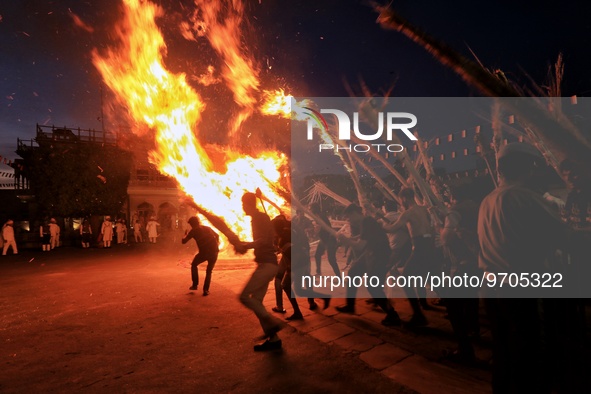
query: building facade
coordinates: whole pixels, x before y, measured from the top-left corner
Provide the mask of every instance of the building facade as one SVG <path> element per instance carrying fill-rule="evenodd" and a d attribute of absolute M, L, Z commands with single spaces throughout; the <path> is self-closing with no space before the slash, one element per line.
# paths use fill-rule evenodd
<path fill-rule="evenodd" d="M 99 146 L 113 146 L 132 153 L 133 157 L 129 175 L 126 200 L 114 219 L 125 219 L 132 229 L 137 219 L 144 225 L 153 217 L 160 223 L 160 231 L 165 232 L 186 228 L 186 222 L 189 216 L 195 213 L 193 209 L 186 207 L 181 203 L 183 194 L 178 188 L 176 181 L 161 174 L 147 159 L 147 152 L 151 149 L 136 138 L 130 143 L 131 132 L 127 136 L 120 133 L 105 133 L 100 131 L 37 125 L 36 139 L 28 140 L 17 140 L 17 154 L 22 158 L 16 160 L 12 166 L 14 170 L 14 189 L 10 192 L 28 209 L 20 220 L 23 224 L 24 241 L 34 245 L 38 234 L 33 221 L 37 216 L 37 206 L 30 182 L 26 175 L 27 158 L 31 156 L 31 152 L 44 144 L 62 145 L 89 144 Z M 82 218 L 59 218 L 66 230 L 71 232 L 74 239 Z M 98 212 L 90 218 L 95 232 L 107 213 L 112 216 L 113 212 Z"/>

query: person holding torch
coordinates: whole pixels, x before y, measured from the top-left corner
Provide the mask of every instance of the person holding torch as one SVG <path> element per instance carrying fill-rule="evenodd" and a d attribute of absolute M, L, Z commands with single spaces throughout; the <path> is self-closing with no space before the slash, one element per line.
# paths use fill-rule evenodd
<path fill-rule="evenodd" d="M 233 242 L 234 247 L 237 253 L 242 254 L 246 253 L 249 249 L 253 249 L 257 267 L 243 289 L 239 298 L 241 303 L 253 311 L 259 320 L 266 340 L 262 343 L 254 346 L 254 351 L 261 351 L 278 350 L 282 348 L 282 342 L 276 334 L 283 328 L 283 324 L 276 318 L 270 315 L 263 304 L 263 300 L 268 288 L 270 281 L 274 279 L 278 270 L 278 264 L 274 244 L 274 228 L 268 215 L 257 208 L 257 196 L 253 193 L 247 192 L 242 197 L 242 205 L 245 215 L 251 216 L 252 236 L 253 242 Z"/>

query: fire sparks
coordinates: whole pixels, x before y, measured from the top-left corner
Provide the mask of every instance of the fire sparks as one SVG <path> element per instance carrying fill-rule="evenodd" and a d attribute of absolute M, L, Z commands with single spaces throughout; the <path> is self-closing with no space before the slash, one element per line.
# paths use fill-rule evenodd
<path fill-rule="evenodd" d="M 277 115 L 286 118 L 291 118 L 291 96 L 285 94 L 284 89 L 280 89 L 273 91 L 264 91 L 264 103 L 261 108 L 261 113 L 269 115 Z"/>
<path fill-rule="evenodd" d="M 223 60 L 222 76 L 228 87 L 233 93 L 234 101 L 242 108 L 238 114 L 231 122 L 230 134 L 236 133 L 240 127 L 253 113 L 257 102 L 255 94 L 259 89 L 260 82 L 258 76 L 258 72 L 251 57 L 247 56 L 242 49 L 241 25 L 243 21 L 244 5 L 240 0 L 229 1 L 225 0 L 214 1 L 200 0 L 194 0 L 198 8 L 192 17 L 193 26 L 198 35 L 205 35 L 213 48 Z"/>
<path fill-rule="evenodd" d="M 306 99 L 298 102 L 290 95 L 286 95 L 284 89 L 278 89 L 276 90 L 264 91 L 264 102 L 260 109 L 261 113 L 265 115 L 276 115 L 288 119 L 303 121 L 307 120 L 313 112 L 310 108 L 314 106 L 312 102 Z"/>
<path fill-rule="evenodd" d="M 285 206 L 285 201 L 274 193 L 267 180 L 278 183 L 281 178 L 281 169 L 287 160 L 283 154 L 273 151 L 261 153 L 258 157 L 250 157 L 215 146 L 204 146 L 199 141 L 197 129 L 205 105 L 201 97 L 187 82 L 185 74 L 173 74 L 166 69 L 163 60 L 167 49 L 162 35 L 155 21 L 162 13 L 161 8 L 147 1 L 133 0 L 124 0 L 124 18 L 115 30 L 119 43 L 118 47 L 109 49 L 103 54 L 93 51 L 93 61 L 105 81 L 138 125 L 143 125 L 154 131 L 156 147 L 149 155 L 150 161 L 163 173 L 176 179 L 183 191 L 194 199 L 195 203 L 224 218 L 227 224 L 243 239 L 250 238 L 250 233 L 244 219 L 241 204 L 241 197 L 244 192 L 260 188 L 264 195 L 279 206 Z M 251 65 L 247 60 L 222 48 L 229 46 L 224 37 L 232 36 L 237 40 L 237 33 L 231 31 L 230 25 L 239 25 L 241 18 L 237 15 L 225 24 L 211 23 L 217 16 L 217 2 L 208 2 L 212 14 L 206 17 L 208 24 L 207 35 L 213 46 L 222 53 L 227 68 L 222 73 L 225 81 L 230 82 L 236 99 L 240 96 L 244 110 L 243 115 L 251 111 L 255 103 L 251 93 L 258 88 L 258 81 Z M 249 76 L 244 76 L 235 70 L 247 67 Z"/>
<path fill-rule="evenodd" d="M 93 33 L 94 29 L 83 21 L 81 18 L 70 10 L 69 14 L 75 26 L 89 33 Z"/>

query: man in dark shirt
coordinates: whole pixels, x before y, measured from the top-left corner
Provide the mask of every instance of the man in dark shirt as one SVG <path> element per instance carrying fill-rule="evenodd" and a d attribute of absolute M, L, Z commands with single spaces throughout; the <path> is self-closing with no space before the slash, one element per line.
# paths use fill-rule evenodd
<path fill-rule="evenodd" d="M 386 232 L 374 218 L 363 215 L 361 208 L 355 204 L 351 204 L 343 211 L 352 227 L 356 226 L 360 228 L 359 238 L 349 238 L 341 234 L 339 240 L 347 243 L 359 252 L 360 257 L 353 263 L 348 273 L 350 277 L 367 275 L 379 278 L 380 286 L 369 286 L 367 290 L 373 298 L 376 305 L 380 307 L 386 314 L 386 318 L 381 323 L 387 326 L 399 325 L 401 321 L 397 313 L 385 294 L 383 284 L 391 267 L 389 263 L 391 250 Z M 347 305 L 335 307 L 341 313 L 355 313 L 355 296 L 358 289 L 354 286 L 349 286 L 347 290 Z"/>
<path fill-rule="evenodd" d="M 337 263 L 336 253 L 338 248 L 337 239 L 325 229 L 324 229 L 320 223 L 316 223 L 320 228 L 318 234 L 319 240 L 315 254 L 316 271 L 317 275 L 321 275 L 321 267 L 322 257 L 326 251 L 328 261 L 336 276 L 340 276 L 340 270 Z M 331 223 L 329 219 L 323 211 L 318 203 L 313 203 L 310 208 L 312 212 L 321 220 L 330 227 Z"/>
<path fill-rule="evenodd" d="M 481 277 L 483 272 L 478 269 L 478 256 L 479 250 L 477 232 L 477 227 L 479 204 L 472 200 L 467 193 L 468 186 L 454 188 L 450 199 L 452 204 L 445 218 L 440 238 L 446 259 L 445 269 L 447 274 L 453 276 L 461 276 L 465 274 Z M 451 285 L 440 290 L 440 294 L 444 297 L 446 307 L 454 335 L 458 345 L 458 349 L 448 354 L 447 359 L 454 361 L 474 365 L 477 361 L 469 334 L 477 334 L 479 330 L 479 301 L 477 288 L 456 288 Z"/>
<path fill-rule="evenodd" d="M 193 259 L 191 267 L 192 286 L 188 289 L 193 290 L 197 290 L 199 282 L 198 270 L 197 266 L 205 261 L 208 262 L 205 281 L 203 289 L 203 295 L 206 296 L 209 294 L 209 289 L 211 281 L 212 272 L 218 257 L 219 247 L 219 235 L 213 231 L 210 227 L 201 225 L 197 217 L 191 217 L 188 221 L 192 229 L 186 233 L 182 240 L 182 244 L 186 243 L 191 239 L 195 240 L 199 250 L 197 255 Z"/>
<path fill-rule="evenodd" d="M 412 242 L 412 251 L 410 256 L 404 264 L 403 275 L 407 277 L 420 276 L 424 282 L 428 274 L 435 265 L 436 256 L 433 236 L 434 230 L 431 224 L 431 218 L 426 206 L 418 205 L 415 200 L 415 194 L 412 188 L 403 188 L 399 195 L 405 210 L 399 217 L 395 223 L 384 225 L 384 229 L 390 233 L 395 233 L 407 229 Z M 427 295 L 425 286 L 417 286 L 416 288 L 408 286 L 404 289 L 413 310 L 413 316 L 406 326 L 410 328 L 428 325 L 427 320 L 421 309 L 430 309 L 426 299 Z"/>
<path fill-rule="evenodd" d="M 245 193 L 242 198 L 243 209 L 246 215 L 251 216 L 252 236 L 254 242 L 243 242 L 235 245 L 236 252 L 243 254 L 249 249 L 254 249 L 255 260 L 257 266 L 251 277 L 246 284 L 239 298 L 243 304 L 254 312 L 260 322 L 266 341 L 253 347 L 255 351 L 281 350 L 282 343 L 276 333 L 284 327 L 281 322 L 269 314 L 263 304 L 263 300 L 268 288 L 269 283 L 276 275 L 278 270 L 277 257 L 275 253 L 274 239 L 275 235 L 271 220 L 267 214 L 257 209 L 257 196 L 253 193 Z"/>
<path fill-rule="evenodd" d="M 489 277 L 501 273 L 510 273 L 515 275 L 547 272 L 556 250 L 565 242 L 566 228 L 555 210 L 531 184 L 538 166 L 545 161 L 533 146 L 522 143 L 514 143 L 503 146 L 498 155 L 498 169 L 501 184 L 482 201 L 478 215 L 479 265 Z M 555 359 L 564 364 L 564 358 L 549 358 L 549 350 L 555 346 L 548 330 L 553 317 L 545 307 L 549 300 L 529 297 L 536 288 L 521 288 L 504 282 L 492 288 L 484 285 L 485 304 L 491 325 L 493 344 L 492 388 L 494 393 L 519 393 L 526 392 L 551 393 L 551 381 L 558 369 L 550 367 Z"/>

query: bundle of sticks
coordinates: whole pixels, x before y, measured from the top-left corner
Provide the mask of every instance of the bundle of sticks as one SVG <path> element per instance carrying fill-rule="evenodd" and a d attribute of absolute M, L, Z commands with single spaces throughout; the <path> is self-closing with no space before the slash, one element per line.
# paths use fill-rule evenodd
<path fill-rule="evenodd" d="M 237 234 L 233 232 L 224 220 L 224 219 L 214 214 L 202 207 L 198 205 L 190 198 L 185 198 L 184 203 L 194 208 L 209 221 L 209 223 L 222 233 L 234 247 L 238 246 L 242 243 Z"/>
<path fill-rule="evenodd" d="M 559 161 L 569 158 L 584 168 L 591 168 L 591 141 L 570 122 L 565 122 L 563 117 L 558 117 L 552 112 L 530 99 L 524 100 L 524 96 L 509 84 L 477 63 L 468 59 L 444 43 L 436 39 L 412 24 L 389 6 L 375 5 L 375 10 L 379 13 L 378 22 L 385 28 L 397 30 L 422 47 L 444 65 L 452 69 L 468 84 L 475 87 L 486 96 L 503 98 L 503 104 L 524 120 L 532 132 L 533 144 L 537 146 L 543 146 L 551 151 Z"/>

